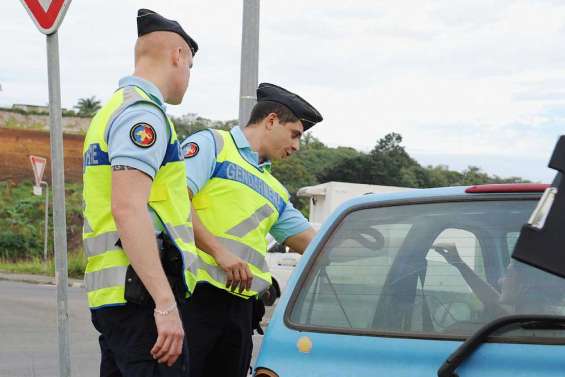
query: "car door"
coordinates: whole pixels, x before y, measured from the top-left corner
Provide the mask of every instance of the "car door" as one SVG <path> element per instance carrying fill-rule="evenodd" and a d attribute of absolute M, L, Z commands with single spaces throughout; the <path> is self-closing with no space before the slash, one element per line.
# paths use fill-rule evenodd
<path fill-rule="evenodd" d="M 462 276 L 462 272 L 445 261 L 442 255 L 429 254 L 433 245 L 439 242 L 459 244 L 459 251 L 470 272 L 481 282 L 490 286 L 497 300 L 501 294 L 498 280 L 504 278 L 501 272 L 488 272 L 484 260 L 508 260 L 492 255 L 505 251 L 499 246 L 507 244 L 508 229 L 518 229 L 535 205 L 535 196 L 499 195 L 495 198 L 477 195 L 471 200 L 467 197 L 437 198 L 433 200 L 385 203 L 378 206 L 353 208 L 342 215 L 306 267 L 289 299 L 281 304 L 287 306 L 284 315 L 285 332 L 275 323 L 279 345 L 288 344 L 288 354 L 296 353 L 296 342 L 301 337 L 307 336 L 312 344 L 311 353 L 299 356 L 304 375 L 334 376 L 365 375 L 434 376 L 451 353 L 485 324 L 509 314 L 524 314 L 510 304 L 483 302 Z M 542 328 L 502 330 L 495 334 L 462 364 L 457 373 L 461 376 L 546 376 L 563 374 L 565 363 L 564 333 L 560 330 Z M 533 314 L 562 314 L 565 308 L 559 282 L 552 281 L 553 285 L 531 286 L 529 292 L 517 292 L 523 285 L 513 287 L 518 297 L 514 304 L 539 295 L 535 290 L 543 288 L 552 292 L 549 305 L 538 307 L 530 306 Z M 471 226 L 483 224 L 489 239 L 482 242 L 474 232 L 462 230 L 467 222 Z M 288 358 L 282 357 L 272 365 L 280 371 L 287 369 Z M 527 281 L 532 273 L 525 268 L 525 273 L 517 280 Z M 544 278 L 538 276 L 535 281 L 543 282 Z"/>

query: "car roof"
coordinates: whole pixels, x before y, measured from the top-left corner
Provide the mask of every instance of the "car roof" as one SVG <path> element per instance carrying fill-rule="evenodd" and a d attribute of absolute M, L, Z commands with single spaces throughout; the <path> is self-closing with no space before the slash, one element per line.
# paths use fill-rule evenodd
<path fill-rule="evenodd" d="M 487 185 L 464 186 L 445 187 L 421 189 L 408 189 L 404 191 L 399 191 L 387 193 L 369 193 L 349 200 L 345 203 L 347 207 L 386 201 L 411 200 L 442 197 L 461 196 L 473 196 L 479 194 L 497 194 L 526 193 L 536 193 L 541 194 L 550 185 L 544 184 L 485 184 Z"/>
<path fill-rule="evenodd" d="M 408 189 L 404 191 L 398 191 L 386 193 L 370 193 L 349 199 L 337 207 L 321 226 L 320 232 L 325 232 L 327 227 L 345 212 L 347 212 L 353 207 L 371 206 L 379 203 L 390 202 L 413 202 L 424 201 L 428 199 L 439 199 L 469 197 L 470 198 L 474 196 L 484 198 L 485 195 L 492 196 L 524 195 L 540 195 L 549 186 L 548 184 L 528 183 L 512 183 L 510 184 L 492 184 L 468 186 L 459 186 L 419 189 Z"/>
<path fill-rule="evenodd" d="M 405 191 L 385 193 L 369 193 L 360 197 L 357 197 L 348 202 L 351 205 L 355 205 L 376 202 L 394 200 L 405 200 L 427 198 L 437 197 L 454 196 L 465 195 L 466 186 L 460 186 L 456 187 L 447 187 L 423 189 L 409 189 Z"/>

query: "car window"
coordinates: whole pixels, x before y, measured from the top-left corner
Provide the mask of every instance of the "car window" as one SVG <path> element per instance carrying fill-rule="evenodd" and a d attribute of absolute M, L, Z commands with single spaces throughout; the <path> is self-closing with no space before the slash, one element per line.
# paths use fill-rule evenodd
<path fill-rule="evenodd" d="M 295 291 L 296 299 L 288 312 L 290 322 L 300 327 L 344 331 L 422 336 L 461 336 L 471 334 L 487 322 L 507 314 L 565 314 L 565 281 L 517 262 L 509 262 L 512 249 L 521 226 L 525 223 L 536 204 L 536 200 L 484 200 L 459 202 L 403 205 L 355 210 L 344 218 L 319 249 L 312 264 L 303 273 L 301 283 Z M 520 331 L 514 333 L 521 337 L 565 336 L 561 331 Z"/>
<path fill-rule="evenodd" d="M 485 280 L 485 269 L 483 256 L 480 241 L 477 235 L 471 231 L 462 229 L 453 228 L 449 228 L 442 231 L 434 241 L 432 245 L 447 244 L 453 244 L 456 248 L 463 261 L 477 274 Z M 425 257 L 428 262 L 428 275 L 435 275 L 435 272 L 432 274 L 432 266 L 444 266 L 449 265 L 444 257 L 432 247 Z"/>
<path fill-rule="evenodd" d="M 480 321 L 477 315 L 483 312 L 484 306 L 476 296 L 458 268 L 448 262 L 444 256 L 433 246 L 442 245 L 454 246 L 462 262 L 480 279 L 486 280 L 484 260 L 479 239 L 473 232 L 466 230 L 453 228 L 449 228 L 442 231 L 440 235 L 433 241 L 432 247 L 426 255 L 426 273 L 424 283 L 419 285 L 417 293 L 422 301 L 421 305 L 426 305 L 429 311 L 432 324 L 436 331 L 443 331 L 459 323 L 473 321 Z M 416 312 L 413 317 L 413 321 L 423 323 L 424 319 L 423 312 Z"/>
<path fill-rule="evenodd" d="M 301 311 L 300 321 L 307 324 L 318 326 L 339 326 L 357 328 L 368 328 L 380 294 L 376 290 L 383 286 L 388 270 L 412 225 L 410 224 L 387 224 L 370 226 L 370 219 L 364 219 L 365 213 L 358 213 L 353 221 L 344 223 L 339 232 L 330 240 L 323 258 L 319 263 L 317 273 L 313 275 L 302 305 L 308 303 L 308 310 Z M 371 233 L 382 234 L 385 243 L 381 245 L 377 244 L 378 240 L 370 237 Z"/>

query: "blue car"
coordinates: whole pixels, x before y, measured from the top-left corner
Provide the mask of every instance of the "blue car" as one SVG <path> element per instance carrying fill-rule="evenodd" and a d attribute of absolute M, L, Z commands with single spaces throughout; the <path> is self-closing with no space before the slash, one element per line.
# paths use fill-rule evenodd
<path fill-rule="evenodd" d="M 389 194 L 367 195 L 349 201 L 336 210 L 324 224 L 295 270 L 268 326 L 256 364 L 255 377 L 434 376 L 446 377 L 565 376 L 565 280 L 510 259 L 522 225 L 526 223 L 547 185 L 533 184 L 504 184 L 417 190 Z"/>

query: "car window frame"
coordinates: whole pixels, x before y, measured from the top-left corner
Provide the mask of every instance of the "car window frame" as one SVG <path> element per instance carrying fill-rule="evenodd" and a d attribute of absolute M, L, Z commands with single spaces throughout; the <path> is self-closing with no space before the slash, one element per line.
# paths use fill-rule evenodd
<path fill-rule="evenodd" d="M 300 293 L 305 287 L 308 277 L 311 273 L 316 261 L 332 236 L 350 214 L 363 210 L 399 206 L 426 204 L 501 201 L 536 201 L 540 199 L 542 193 L 490 193 L 488 194 L 465 194 L 379 201 L 354 205 L 342 211 L 329 227 L 315 247 L 311 256 L 307 261 L 297 280 L 283 313 L 283 321 L 286 327 L 296 331 L 328 334 L 362 336 L 422 340 L 433 340 L 464 341 L 470 335 L 449 335 L 421 332 L 415 333 L 335 327 L 316 326 L 297 323 L 290 319 L 299 297 Z M 554 337 L 548 338 L 540 337 L 498 336 L 490 338 L 487 342 L 498 343 L 537 344 L 550 345 L 565 345 L 565 335 L 562 339 Z"/>

